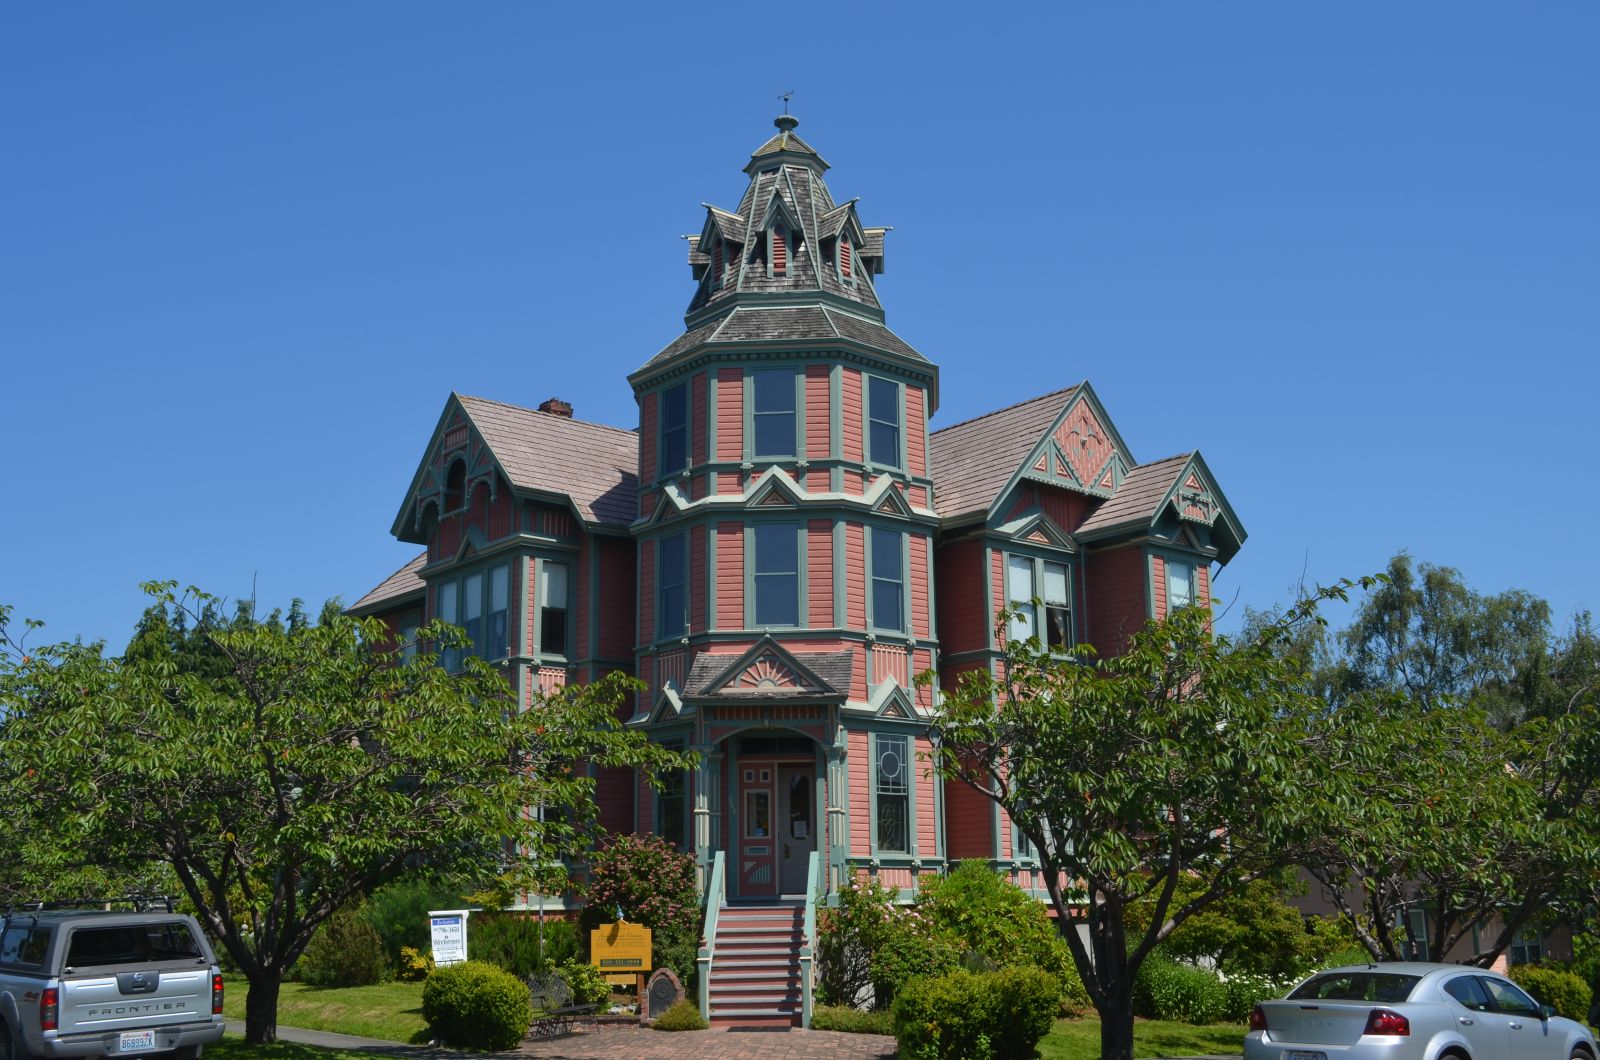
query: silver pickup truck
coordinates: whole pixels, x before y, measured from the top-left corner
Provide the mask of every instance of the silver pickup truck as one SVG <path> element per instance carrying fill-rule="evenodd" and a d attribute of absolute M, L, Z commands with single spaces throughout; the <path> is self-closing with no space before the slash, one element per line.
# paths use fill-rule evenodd
<path fill-rule="evenodd" d="M 197 1060 L 205 1043 L 218 1041 L 223 1033 L 223 986 L 220 969 L 194 918 L 168 912 L 97 912 L 80 910 L 12 912 L 0 919 L 0 1060 L 116 1056 L 161 1056 L 167 1060 Z"/>

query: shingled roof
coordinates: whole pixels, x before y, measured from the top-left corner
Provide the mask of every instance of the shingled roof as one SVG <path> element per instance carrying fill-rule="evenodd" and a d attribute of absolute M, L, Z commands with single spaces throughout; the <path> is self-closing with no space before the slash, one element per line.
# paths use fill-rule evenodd
<path fill-rule="evenodd" d="M 455 395 L 514 489 L 568 496 L 585 522 L 625 528 L 632 520 L 636 504 L 638 444 L 637 432 L 593 423 L 482 398 Z"/>
<path fill-rule="evenodd" d="M 931 472 L 935 491 L 935 509 L 944 519 L 987 510 L 1047 430 L 1053 424 L 1078 388 L 1074 386 L 1049 393 L 933 432 L 929 435 Z"/>
<path fill-rule="evenodd" d="M 422 593 L 426 586 L 418 573 L 427 561 L 427 552 L 424 551 L 409 561 L 361 598 L 346 611 L 354 616 L 367 615 L 383 609 L 388 605 L 395 604 L 412 595 Z"/>
<path fill-rule="evenodd" d="M 641 371 L 665 364 L 687 350 L 717 343 L 731 344 L 752 342 L 799 341 L 822 343 L 844 339 L 911 359 L 926 362 L 920 353 L 884 325 L 834 308 L 813 303 L 790 306 L 737 307 L 727 315 L 685 333 L 645 364 Z"/>
<path fill-rule="evenodd" d="M 711 694 L 735 699 L 758 695 L 763 699 L 804 698 L 847 695 L 852 681 L 855 652 L 848 650 L 835 652 L 794 652 L 791 657 L 803 666 L 825 686 L 819 690 L 796 688 L 762 688 L 758 690 L 744 690 L 726 687 L 712 694 L 712 687 L 736 664 L 749 658 L 749 654 L 700 654 L 696 656 L 684 684 L 684 697 L 703 698 Z"/>
<path fill-rule="evenodd" d="M 1082 536 L 1133 524 L 1148 525 L 1159 512 L 1159 507 L 1192 455 L 1185 453 L 1134 467 L 1125 475 L 1114 496 L 1107 500 L 1079 526 L 1077 533 Z"/>

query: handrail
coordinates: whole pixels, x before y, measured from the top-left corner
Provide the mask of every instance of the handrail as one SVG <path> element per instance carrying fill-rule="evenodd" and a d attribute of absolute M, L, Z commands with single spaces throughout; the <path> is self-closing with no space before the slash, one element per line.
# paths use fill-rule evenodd
<path fill-rule="evenodd" d="M 802 993 L 801 1028 L 810 1028 L 813 1006 L 813 965 L 816 948 L 816 909 L 821 883 L 821 857 L 818 851 L 813 850 L 809 855 L 802 943 L 799 957 Z"/>
<path fill-rule="evenodd" d="M 725 852 L 718 849 L 715 854 L 705 893 L 706 908 L 702 936 L 697 955 L 697 977 L 700 1012 L 705 1019 L 710 1020 L 710 977 L 720 910 L 726 899 Z"/>

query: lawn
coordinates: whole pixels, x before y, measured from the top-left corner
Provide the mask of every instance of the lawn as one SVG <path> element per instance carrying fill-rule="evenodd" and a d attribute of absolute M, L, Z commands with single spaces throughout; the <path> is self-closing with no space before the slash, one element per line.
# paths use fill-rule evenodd
<path fill-rule="evenodd" d="M 342 1050 L 335 1050 L 281 1041 L 271 1045 L 261 1046 L 248 1046 L 242 1037 L 227 1034 L 222 1040 L 204 1047 L 203 1055 L 206 1060 L 374 1060 L 371 1053 Z"/>
<path fill-rule="evenodd" d="M 1135 1019 L 1135 1057 L 1150 1058 L 1241 1053 L 1246 1026 L 1229 1024 L 1198 1026 L 1175 1022 Z M 1058 1020 L 1049 1034 L 1039 1044 L 1039 1056 L 1044 1060 L 1097 1060 L 1100 1056 L 1100 1022 L 1095 1019 L 1086 1019 Z"/>
<path fill-rule="evenodd" d="M 421 1012 L 422 983 L 398 981 L 363 987 L 325 988 L 290 982 L 284 983 L 279 997 L 278 1020 L 280 1025 L 335 1032 L 404 1043 L 426 1043 L 430 1036 Z M 248 983 L 231 975 L 226 982 L 224 1012 L 228 1019 L 244 1020 Z M 282 1060 L 303 1060 L 297 1056 Z M 212 1047 L 208 1047 L 205 1055 L 210 1056 Z"/>

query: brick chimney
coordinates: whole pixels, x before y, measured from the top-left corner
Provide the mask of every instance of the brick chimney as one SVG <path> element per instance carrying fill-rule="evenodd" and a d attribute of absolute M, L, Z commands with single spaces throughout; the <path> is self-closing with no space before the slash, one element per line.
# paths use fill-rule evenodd
<path fill-rule="evenodd" d="M 538 411 L 565 418 L 573 418 L 573 406 L 568 402 L 559 398 L 551 397 L 538 406 Z"/>

